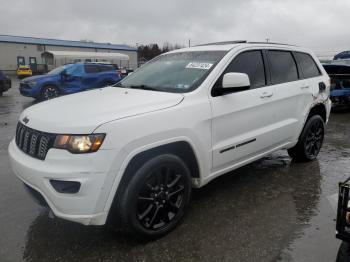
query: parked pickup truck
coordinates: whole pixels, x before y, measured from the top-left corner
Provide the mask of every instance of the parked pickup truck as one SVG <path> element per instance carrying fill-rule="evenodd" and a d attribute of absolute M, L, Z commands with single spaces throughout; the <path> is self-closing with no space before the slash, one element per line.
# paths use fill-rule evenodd
<path fill-rule="evenodd" d="M 25 96 L 32 97 L 41 100 L 48 100 L 66 94 L 70 94 L 91 89 L 102 87 L 115 84 L 121 79 L 120 75 L 111 64 L 91 63 L 76 63 L 74 64 L 68 64 L 54 69 L 45 75 L 32 76 L 25 79 L 20 82 L 20 93 Z"/>
<path fill-rule="evenodd" d="M 0 96 L 2 96 L 4 92 L 10 89 L 11 87 L 11 79 L 5 75 L 4 74 L 0 69 Z"/>

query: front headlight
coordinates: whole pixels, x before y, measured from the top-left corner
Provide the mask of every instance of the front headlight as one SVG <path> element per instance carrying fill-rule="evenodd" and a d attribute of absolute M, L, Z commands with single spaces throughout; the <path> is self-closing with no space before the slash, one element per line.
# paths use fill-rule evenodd
<path fill-rule="evenodd" d="M 65 149 L 72 153 L 78 154 L 83 153 L 90 153 L 95 152 L 99 149 L 102 144 L 105 137 L 105 134 L 93 134 L 89 135 L 58 135 L 55 140 L 54 147 L 54 148 L 61 149 Z"/>
<path fill-rule="evenodd" d="M 36 85 L 38 83 L 34 81 L 31 81 L 27 83 L 30 87 L 32 87 Z"/>

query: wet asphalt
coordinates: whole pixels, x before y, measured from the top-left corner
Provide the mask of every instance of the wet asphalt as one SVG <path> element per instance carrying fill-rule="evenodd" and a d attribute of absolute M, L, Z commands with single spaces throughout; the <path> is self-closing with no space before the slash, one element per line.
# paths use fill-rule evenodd
<path fill-rule="evenodd" d="M 350 175 L 350 111 L 332 114 L 327 129 L 326 138 L 318 160 L 308 163 L 293 163 L 285 151 L 275 153 L 261 160 L 218 178 L 203 188 L 194 190 L 190 207 L 182 223 L 173 231 L 163 238 L 153 242 L 143 243 L 114 233 L 103 227 L 87 227 L 74 223 L 50 218 L 47 211 L 35 204 L 25 191 L 21 183 L 11 171 L 8 158 L 7 147 L 14 134 L 18 116 L 23 109 L 33 104 L 33 100 L 19 95 L 17 80 L 12 89 L 0 98 L 0 261 L 243 261 L 319 261 L 335 261 L 340 241 L 335 239 L 335 213 L 326 197 L 337 192 L 337 184 Z"/>

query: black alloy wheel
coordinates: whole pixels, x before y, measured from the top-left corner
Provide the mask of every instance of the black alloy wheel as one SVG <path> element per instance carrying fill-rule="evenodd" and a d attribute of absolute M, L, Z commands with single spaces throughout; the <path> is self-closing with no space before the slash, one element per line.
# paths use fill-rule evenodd
<path fill-rule="evenodd" d="M 323 143 L 325 132 L 325 127 L 323 118 L 319 115 L 314 115 L 309 118 L 305 124 L 304 128 L 300 136 L 297 144 L 292 148 L 288 149 L 288 154 L 296 161 L 304 162 L 311 161 L 315 159 L 319 153 Z"/>
<path fill-rule="evenodd" d="M 305 145 L 305 151 L 309 158 L 311 159 L 316 158 L 321 148 L 323 142 L 324 134 L 324 126 L 323 121 L 319 120 L 317 121 L 313 121 L 309 129 L 306 137 L 304 147 Z"/>
<path fill-rule="evenodd" d="M 182 159 L 172 154 L 163 154 L 155 157 L 147 161 L 133 174 L 131 179 L 127 184 L 124 192 L 118 201 L 117 208 L 118 215 L 121 219 L 121 229 L 134 236 L 144 239 L 156 239 L 168 233 L 177 226 L 184 214 L 189 202 L 191 191 L 191 177 L 189 169 Z"/>
<path fill-rule="evenodd" d="M 154 170 L 138 193 L 137 210 L 137 217 L 140 224 L 146 229 L 157 230 L 167 226 L 176 216 L 178 214 L 185 197 L 185 179 L 180 170 L 175 166 L 167 164 L 161 166 Z"/>
<path fill-rule="evenodd" d="M 42 100 L 49 100 L 57 97 L 61 94 L 59 94 L 59 90 L 54 86 L 47 86 L 42 90 L 42 94 L 41 96 Z"/>

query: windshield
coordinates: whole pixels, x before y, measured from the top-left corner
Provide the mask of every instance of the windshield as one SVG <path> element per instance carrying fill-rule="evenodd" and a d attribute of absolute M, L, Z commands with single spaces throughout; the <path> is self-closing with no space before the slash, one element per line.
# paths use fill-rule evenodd
<path fill-rule="evenodd" d="M 121 87 L 145 89 L 159 91 L 182 93 L 192 91 L 200 85 L 215 66 L 227 52 L 225 51 L 195 51 L 191 52 L 187 52 L 168 54 L 162 55 L 146 64 L 134 73 L 130 75 L 115 86 Z"/>
<path fill-rule="evenodd" d="M 66 70 L 68 74 L 70 70 L 73 70 L 75 65 L 73 64 L 69 64 L 67 65 L 61 66 L 54 69 L 47 73 L 47 74 L 52 75 L 60 74 L 61 73 L 65 70 Z"/>

